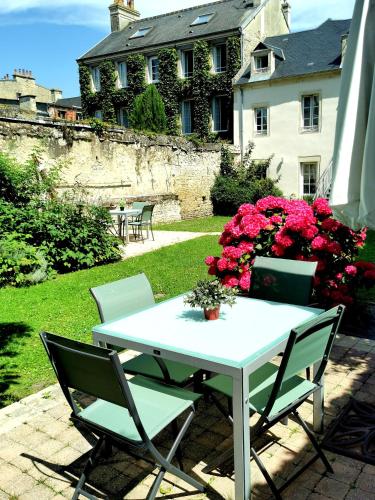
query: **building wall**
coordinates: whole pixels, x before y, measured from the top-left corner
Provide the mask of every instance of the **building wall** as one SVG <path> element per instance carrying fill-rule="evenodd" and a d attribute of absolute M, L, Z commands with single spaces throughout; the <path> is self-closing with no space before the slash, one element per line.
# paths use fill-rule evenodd
<path fill-rule="evenodd" d="M 86 125 L 58 125 L 49 123 L 43 124 L 11 119 L 0 119 L 0 151 L 6 151 L 22 162 L 28 158 L 37 145 L 43 149 L 43 163 L 48 167 L 59 161 L 66 163 L 63 173 L 62 190 L 70 190 L 73 186 L 81 185 L 87 189 L 89 197 L 93 202 L 108 205 L 115 205 L 125 198 L 129 203 L 135 199 L 157 200 L 156 218 L 160 220 L 175 220 L 203 216 L 212 214 L 212 206 L 210 200 L 210 189 L 220 165 L 220 146 L 216 144 L 198 148 L 190 142 L 182 138 L 159 136 L 150 137 L 137 135 L 130 131 L 118 130 L 107 131 L 101 139 Z"/>
<path fill-rule="evenodd" d="M 257 159 L 265 159 L 274 153 L 269 174 L 272 178 L 281 177 L 279 186 L 286 196 L 302 196 L 302 190 L 300 162 L 318 158 L 319 162 L 318 176 L 329 166 L 333 154 L 335 130 L 340 82 L 340 75 L 336 72 L 330 76 L 310 78 L 290 79 L 284 79 L 277 82 L 271 81 L 248 85 L 243 87 L 243 143 L 245 148 L 251 140 L 255 145 L 253 157 Z M 320 130 L 316 132 L 301 132 L 301 94 L 319 93 L 321 100 L 321 113 Z M 269 106 L 269 134 L 265 136 L 254 135 L 254 117 L 253 108 L 259 106 Z M 241 100 L 240 90 L 237 86 L 235 92 L 234 115 L 235 130 L 234 135 L 234 144 L 240 146 L 240 114 Z"/>
<path fill-rule="evenodd" d="M 280 35 L 285 33 L 289 33 L 289 29 L 286 22 L 281 8 L 282 0 L 266 0 L 262 9 L 253 19 L 244 30 L 243 37 L 243 67 L 246 67 L 250 62 L 252 52 L 257 45 L 267 37 Z"/>
<path fill-rule="evenodd" d="M 31 78 L 21 77 L 16 76 L 15 79 L 4 80 L 0 80 L 0 98 L 12 100 L 17 99 L 17 94 L 26 95 L 36 95 L 36 102 L 48 103 L 52 102 L 51 91 L 46 88 L 36 84 L 35 79 Z"/>

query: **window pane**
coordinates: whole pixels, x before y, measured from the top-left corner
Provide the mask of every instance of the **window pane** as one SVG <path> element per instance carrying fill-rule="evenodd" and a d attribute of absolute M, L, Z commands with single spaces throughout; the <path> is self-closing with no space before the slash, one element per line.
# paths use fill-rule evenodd
<path fill-rule="evenodd" d="M 184 51 L 183 54 L 183 76 L 186 78 L 191 77 L 193 74 L 193 51 L 189 50 L 190 51 Z"/>
<path fill-rule="evenodd" d="M 184 101 L 182 104 L 182 133 L 185 134 L 189 134 L 193 132 L 192 111 L 192 105 L 191 101 Z"/>
<path fill-rule="evenodd" d="M 317 163 L 302 163 L 301 166 L 302 166 L 303 186 L 303 195 L 314 195 L 316 192 L 317 170 Z"/>
<path fill-rule="evenodd" d="M 152 58 L 151 61 L 151 80 L 154 82 L 159 80 L 159 60 L 156 58 Z"/>
<path fill-rule="evenodd" d="M 118 64 L 119 82 L 120 89 L 121 88 L 123 88 L 127 86 L 127 70 L 126 63 L 124 62 Z"/>

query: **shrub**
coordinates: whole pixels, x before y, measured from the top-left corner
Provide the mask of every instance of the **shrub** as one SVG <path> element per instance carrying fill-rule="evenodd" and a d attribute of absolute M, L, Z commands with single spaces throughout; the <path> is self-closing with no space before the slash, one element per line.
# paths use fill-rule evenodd
<path fill-rule="evenodd" d="M 249 291 L 251 278 L 251 266 L 256 255 L 317 262 L 318 266 L 314 282 L 315 299 L 321 305 L 327 307 L 341 303 L 349 306 L 353 303 L 356 291 L 363 286 L 370 287 L 375 285 L 375 264 L 355 261 L 359 250 L 364 244 L 367 235 L 365 230 L 355 232 L 332 217 L 332 212 L 326 199 L 317 199 L 311 206 L 303 200 L 288 200 L 277 197 L 269 196 L 258 201 L 255 205 L 249 204 L 242 205 L 235 216 L 225 226 L 219 242 L 224 247 L 221 257 L 206 257 L 206 263 L 209 267 L 209 274 L 218 276 L 224 285 L 241 289 L 245 292 Z"/>
<path fill-rule="evenodd" d="M 213 210 L 216 215 L 234 215 L 242 204 L 249 203 L 253 203 L 262 198 L 269 195 L 278 196 L 283 195 L 276 185 L 277 181 L 266 177 L 267 172 L 272 157 L 262 162 L 256 162 L 251 159 L 251 155 L 253 150 L 253 146 L 251 143 L 242 163 L 235 169 L 233 156 L 229 149 L 223 146 L 221 150 L 221 158 L 220 173 L 216 178 L 213 186 L 211 189 L 211 199 L 213 206 Z"/>
<path fill-rule="evenodd" d="M 158 133 L 164 133 L 167 129 L 167 118 L 163 101 L 155 85 L 149 85 L 145 91 L 135 99 L 133 109 L 129 117 L 131 127 L 137 130 L 148 131 Z"/>
<path fill-rule="evenodd" d="M 14 234 L 8 234 L 0 240 L 0 287 L 8 285 L 19 286 L 29 285 L 39 283 L 46 280 L 51 274 L 51 267 L 42 251 L 37 249 L 24 241 L 17 240 L 20 235 Z"/>

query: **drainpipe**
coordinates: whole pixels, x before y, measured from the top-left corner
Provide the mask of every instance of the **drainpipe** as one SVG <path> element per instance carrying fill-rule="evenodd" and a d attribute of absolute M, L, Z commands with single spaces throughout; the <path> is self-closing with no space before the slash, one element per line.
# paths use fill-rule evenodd
<path fill-rule="evenodd" d="M 241 163 L 243 162 L 244 152 L 244 113 L 243 109 L 244 95 L 243 88 L 241 85 L 240 90 L 240 106 L 239 127 L 239 133 L 240 147 Z"/>

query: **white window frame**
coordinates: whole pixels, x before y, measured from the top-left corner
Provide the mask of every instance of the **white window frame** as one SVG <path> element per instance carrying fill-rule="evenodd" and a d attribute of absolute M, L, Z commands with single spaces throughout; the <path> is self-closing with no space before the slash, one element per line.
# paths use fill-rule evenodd
<path fill-rule="evenodd" d="M 321 100 L 319 92 L 308 92 L 310 93 L 305 93 L 301 95 L 300 107 L 301 119 L 300 124 L 301 132 L 307 132 L 312 133 L 320 131 L 321 123 Z M 309 121 L 309 125 L 305 125 L 305 100 L 307 97 L 311 98 L 310 103 L 309 110 L 310 116 Z M 314 122 L 314 116 L 315 104 L 311 104 L 314 102 L 313 98 L 316 97 L 318 102 L 317 101 L 318 111 L 318 124 L 314 126 L 313 120 Z"/>
<path fill-rule="evenodd" d="M 219 68 L 218 61 L 218 57 L 219 49 L 225 48 L 224 49 L 226 52 L 226 45 L 227 44 L 223 43 L 222 44 L 218 44 L 213 47 L 212 52 L 212 61 L 213 65 L 212 65 L 214 74 L 215 73 L 222 73 L 226 72 L 227 68 L 227 60 L 225 61 L 226 63 L 224 68 L 221 63 Z M 221 51 L 220 53 L 220 59 L 221 57 Z"/>
<path fill-rule="evenodd" d="M 265 105 L 258 105 L 253 108 L 254 118 L 254 136 L 268 136 L 269 134 L 270 122 L 269 118 L 270 118 L 269 106 Z M 259 110 L 266 110 L 266 123 L 267 125 L 266 130 L 261 129 L 260 132 L 257 128 L 257 111 Z M 262 122 L 262 126 L 263 124 L 264 117 L 261 117 Z"/>
<path fill-rule="evenodd" d="M 311 159 L 305 158 L 307 159 L 300 159 L 300 190 L 301 196 L 315 196 L 319 178 L 319 166 L 320 162 L 316 159 Z M 311 173 L 311 167 L 315 167 L 315 190 L 312 194 L 310 191 L 309 193 L 305 192 L 305 186 L 308 185 L 309 187 L 309 191 L 311 190 L 311 176 L 310 174 L 308 184 L 305 183 L 305 168 L 309 166 L 309 173 Z"/>
<path fill-rule="evenodd" d="M 252 57 L 252 72 L 255 73 L 266 73 L 270 71 L 271 69 L 271 62 L 270 57 L 271 51 L 269 50 L 261 50 L 263 51 L 259 51 L 253 52 Z M 266 58 L 267 56 L 267 66 L 265 67 L 258 67 L 257 62 L 261 59 Z"/>
<path fill-rule="evenodd" d="M 225 132 L 229 131 L 228 130 L 228 128 L 224 129 L 215 129 L 215 102 L 218 102 L 218 99 L 220 99 L 222 103 L 222 100 L 226 97 L 224 96 L 219 95 L 213 97 L 211 105 L 212 123 L 212 128 L 211 126 L 212 132 L 218 133 Z M 220 117 L 220 122 L 222 121 Z"/>
<path fill-rule="evenodd" d="M 191 24 L 191 26 L 193 26 L 205 24 L 209 23 L 214 15 L 214 13 L 205 13 L 207 14 L 202 14 L 197 17 Z"/>
<path fill-rule="evenodd" d="M 193 119 L 192 121 L 193 114 L 192 109 L 191 107 L 194 101 L 191 99 L 186 99 L 181 102 L 181 131 L 183 135 L 190 135 L 194 133 L 193 124 Z M 184 129 L 184 104 L 186 103 L 190 103 L 190 126 L 191 130 L 187 133 Z"/>
<path fill-rule="evenodd" d="M 149 83 L 158 83 L 159 81 L 159 60 L 157 56 L 150 56 L 148 60 L 148 75 Z M 153 67 L 152 65 L 154 60 L 158 61 L 158 78 L 156 79 L 153 78 Z"/>
<path fill-rule="evenodd" d="M 100 71 L 99 66 L 94 66 L 92 67 L 91 68 L 91 79 L 92 87 L 93 91 L 98 92 L 99 92 L 101 88 L 100 77 Z"/>
<path fill-rule="evenodd" d="M 146 27 L 142 28 L 139 28 L 131 37 L 130 35 L 130 39 L 146 37 L 145 36 L 148 34 L 151 29 L 151 27 Z"/>
<path fill-rule="evenodd" d="M 194 53 L 193 49 L 186 49 L 181 51 L 181 74 L 182 78 L 190 78 L 193 76 L 194 64 Z M 189 75 L 185 72 L 186 66 L 186 54 L 187 52 L 192 52 L 193 68 L 191 75 Z"/>
<path fill-rule="evenodd" d="M 128 86 L 128 82 L 127 65 L 126 61 L 121 61 L 117 63 L 118 87 L 120 89 L 129 87 Z M 123 76 L 121 73 L 121 67 L 125 68 L 124 69 Z"/>

